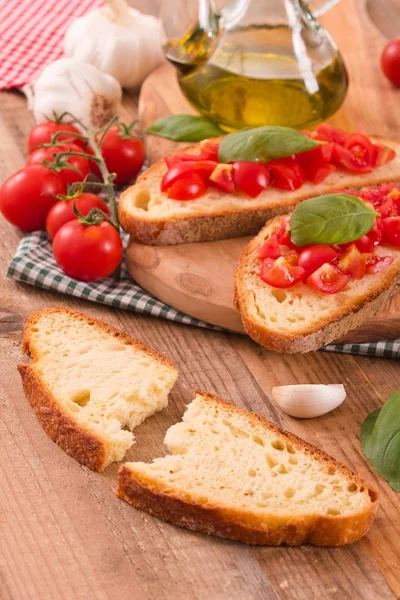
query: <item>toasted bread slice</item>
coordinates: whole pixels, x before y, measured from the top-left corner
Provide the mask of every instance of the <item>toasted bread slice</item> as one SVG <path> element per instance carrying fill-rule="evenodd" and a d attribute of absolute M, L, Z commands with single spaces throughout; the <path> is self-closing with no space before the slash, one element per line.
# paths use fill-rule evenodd
<path fill-rule="evenodd" d="M 301 201 L 311 197 L 329 193 L 336 189 L 351 188 L 356 189 L 385 182 L 400 180 L 400 144 L 394 141 L 371 136 L 371 139 L 395 149 L 398 155 L 393 161 L 367 174 L 353 174 L 343 170 L 337 170 L 329 176 L 320 184 L 305 183 L 299 190 L 289 192 L 270 187 L 253 199 L 242 193 L 227 193 L 215 188 L 210 188 L 205 196 L 189 201 L 179 201 L 168 198 L 167 194 L 160 191 L 160 183 L 167 168 L 164 160 L 157 162 L 140 176 L 135 184 L 127 189 L 120 197 L 119 206 L 119 215 L 122 227 L 137 241 L 153 245 L 165 245 L 218 240 L 256 234 L 270 217 L 289 212 Z M 199 149 L 199 143 L 187 147 L 184 151 L 196 154 Z"/>
<path fill-rule="evenodd" d="M 79 462 L 94 470 L 101 471 L 112 462 L 122 460 L 126 451 L 134 442 L 132 430 L 146 418 L 167 405 L 168 394 L 177 377 L 177 371 L 171 362 L 141 342 L 100 321 L 63 307 L 44 310 L 33 314 L 26 323 L 24 331 L 23 349 L 32 359 L 32 363 L 17 366 L 22 378 L 25 393 L 42 427 L 52 440 Z"/>
<path fill-rule="evenodd" d="M 181 422 L 171 427 L 166 433 L 165 442 L 172 454 L 155 460 L 150 464 L 139 462 L 123 464 L 120 469 L 117 495 L 136 507 L 162 519 L 195 531 L 252 544 L 295 545 L 307 542 L 317 545 L 341 545 L 353 542 L 365 535 L 371 524 L 378 504 L 377 493 L 359 477 L 329 456 L 257 415 L 241 409 L 206 392 L 197 391 Z"/>
<path fill-rule="evenodd" d="M 375 253 L 382 256 L 392 256 L 395 262 L 377 274 L 363 276 L 362 280 L 352 279 L 343 291 L 332 295 L 319 292 L 307 284 L 299 283 L 290 289 L 280 289 L 272 287 L 262 281 L 260 277 L 261 261 L 256 257 L 261 246 L 280 225 L 282 217 L 276 217 L 267 223 L 259 233 L 246 247 L 241 254 L 239 266 L 235 274 L 234 302 L 236 309 L 240 312 L 244 329 L 252 339 L 268 349 L 288 353 L 303 353 L 313 351 L 339 338 L 372 317 L 390 297 L 397 293 L 400 280 L 400 249 L 393 246 L 376 246 Z"/>

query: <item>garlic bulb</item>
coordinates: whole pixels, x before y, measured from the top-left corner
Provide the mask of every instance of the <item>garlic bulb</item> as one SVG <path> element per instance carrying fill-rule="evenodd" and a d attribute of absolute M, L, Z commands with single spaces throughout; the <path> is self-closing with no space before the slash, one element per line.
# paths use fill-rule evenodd
<path fill-rule="evenodd" d="M 73 59 L 63 58 L 46 66 L 33 86 L 26 86 L 23 90 L 27 97 L 29 108 L 33 111 L 36 122 L 54 118 L 54 115 L 61 115 L 64 111 L 69 111 L 87 126 L 97 128 L 102 126 L 109 121 L 111 117 L 117 114 L 122 96 L 122 90 L 118 82 L 112 76 L 102 73 L 92 65 Z"/>
<path fill-rule="evenodd" d="M 72 22 L 65 36 L 64 43 L 64 50 L 66 55 L 94 65 L 103 72 L 111 75 L 117 79 L 124 88 L 131 88 L 139 86 L 150 72 L 154 70 L 164 59 L 161 47 L 161 25 L 158 19 L 152 16 L 143 14 L 127 5 L 125 0 L 107 0 L 108 6 L 91 11 Z"/>
<path fill-rule="evenodd" d="M 272 397 L 281 410 L 291 416 L 299 418 L 310 418 L 320 416 L 333 410 L 339 406 L 344 401 L 346 394 L 343 384 L 336 384 L 324 385 L 320 384 L 316 385 L 307 384 L 305 385 L 294 385 L 274 387 L 272 390 Z"/>

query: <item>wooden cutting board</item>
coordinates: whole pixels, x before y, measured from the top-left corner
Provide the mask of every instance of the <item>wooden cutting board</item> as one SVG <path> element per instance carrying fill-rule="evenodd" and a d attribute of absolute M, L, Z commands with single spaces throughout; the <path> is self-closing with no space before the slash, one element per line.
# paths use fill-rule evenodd
<path fill-rule="evenodd" d="M 243 332 L 240 317 L 233 307 L 233 276 L 240 252 L 249 238 L 161 247 L 153 247 L 130 242 L 127 254 L 127 264 L 132 277 L 145 289 L 159 299 L 189 315 L 237 332 Z M 396 19 L 400 27 L 399 14 L 394 10 L 390 20 L 375 8 L 374 2 L 367 3 L 362 0 L 347 0 L 345 10 L 358 12 L 358 19 L 329 19 L 329 13 L 325 18 L 325 25 L 332 35 L 344 56 L 350 79 L 349 91 L 343 107 L 331 120 L 333 125 L 349 130 L 361 129 L 365 132 L 400 138 L 400 121 L 398 114 L 400 91 L 393 88 L 382 76 L 377 58 L 386 40 L 385 34 Z M 143 129 L 162 116 L 179 113 L 196 113 L 182 94 L 177 83 L 175 71 L 171 65 L 164 65 L 148 77 L 142 88 L 139 103 L 139 113 Z M 400 294 L 379 312 L 375 318 L 345 336 L 343 340 L 351 342 L 375 341 L 400 337 Z M 160 138 L 150 137 L 146 140 L 150 163 L 155 162 L 180 145 Z"/>

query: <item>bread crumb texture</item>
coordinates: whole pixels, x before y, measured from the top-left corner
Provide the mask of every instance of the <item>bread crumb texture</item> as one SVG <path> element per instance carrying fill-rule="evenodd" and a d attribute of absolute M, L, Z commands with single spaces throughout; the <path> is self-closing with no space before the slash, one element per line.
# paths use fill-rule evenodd
<path fill-rule="evenodd" d="M 177 371 L 169 361 L 140 342 L 99 321 L 65 309 L 51 309 L 32 316 L 25 328 L 25 348 L 33 359 L 30 367 L 49 392 L 61 411 L 80 427 L 102 441 L 106 449 L 106 456 L 103 468 L 113 461 L 120 461 L 134 440 L 132 430 L 148 417 L 166 406 L 169 392 L 177 377 Z"/>

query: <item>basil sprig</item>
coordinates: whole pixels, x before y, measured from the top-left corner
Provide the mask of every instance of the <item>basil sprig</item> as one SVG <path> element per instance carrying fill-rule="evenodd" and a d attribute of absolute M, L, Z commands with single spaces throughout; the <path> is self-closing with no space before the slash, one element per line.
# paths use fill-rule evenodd
<path fill-rule="evenodd" d="M 362 425 L 360 438 L 363 451 L 372 463 L 378 472 L 391 486 L 395 491 L 400 492 L 400 389 L 391 394 L 387 399 L 381 409 L 377 410 L 369 414 Z"/>
<path fill-rule="evenodd" d="M 291 240 L 295 245 L 302 246 L 314 244 L 323 244 L 330 245 L 347 243 L 357 240 L 370 231 L 374 224 L 377 213 L 368 205 L 359 198 L 343 193 L 325 195 L 305 200 L 298 205 L 291 216 L 290 229 Z"/>
<path fill-rule="evenodd" d="M 287 127 L 277 126 L 263 126 L 257 128 L 247 129 L 234 133 L 226 135 L 221 142 L 219 148 L 218 157 L 220 162 L 225 163 L 237 161 L 258 161 L 267 162 L 274 159 L 286 157 L 315 148 L 319 143 L 296 130 Z"/>
<path fill-rule="evenodd" d="M 213 122 L 205 117 L 181 114 L 168 116 L 155 121 L 152 125 L 147 128 L 146 133 L 176 141 L 197 142 L 209 138 L 218 137 L 224 134 L 222 130 Z"/>

